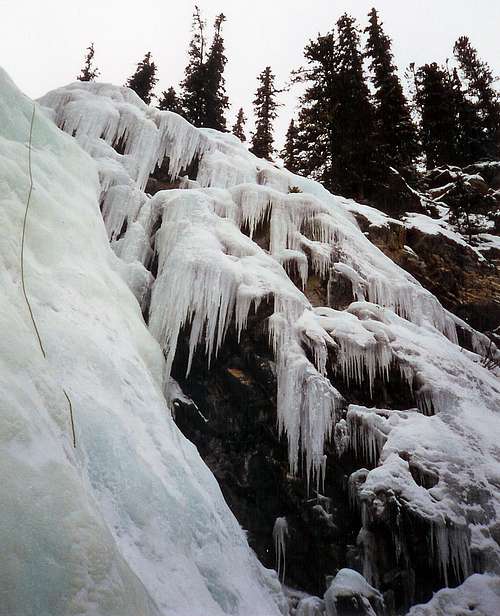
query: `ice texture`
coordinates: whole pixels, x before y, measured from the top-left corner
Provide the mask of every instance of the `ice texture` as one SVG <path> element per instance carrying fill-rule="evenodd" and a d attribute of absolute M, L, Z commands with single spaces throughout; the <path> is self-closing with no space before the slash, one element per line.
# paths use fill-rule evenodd
<path fill-rule="evenodd" d="M 355 598 L 358 603 L 357 613 L 362 613 L 368 616 L 376 616 L 377 612 L 372 607 L 383 608 L 384 603 L 381 594 L 366 581 L 360 573 L 351 569 L 344 568 L 339 571 L 328 587 L 324 597 L 326 612 L 326 616 L 338 616 L 337 603 L 339 598 Z"/>
<path fill-rule="evenodd" d="M 325 472 L 325 443 L 332 437 L 342 450 L 348 448 L 368 466 L 350 479 L 351 498 L 368 524 L 370 516 L 384 515 L 386 494 L 427 523 L 429 551 L 445 584 L 451 570 L 462 578 L 472 573 L 473 554 L 481 560 L 486 571 L 500 571 L 499 547 L 494 539 L 500 504 L 498 449 L 500 388 L 497 375 L 480 363 L 490 340 L 444 309 L 436 298 L 374 246 L 360 230 L 353 214 L 362 214 L 375 225 L 391 222 L 373 210 L 329 193 L 320 185 L 253 156 L 235 137 L 204 129 L 196 129 L 175 114 L 147 107 L 132 91 L 107 84 L 78 82 L 48 93 L 40 102 L 58 125 L 73 136 L 95 161 L 100 177 L 100 201 L 109 240 L 118 259 L 115 266 L 145 309 L 150 295 L 149 326 L 166 357 L 162 386 L 167 389 L 181 329 L 189 331 L 188 372 L 196 349 L 202 348 L 209 363 L 217 354 L 230 328 L 238 335 L 246 326 L 249 313 L 268 303 L 272 313 L 267 323 L 277 369 L 277 421 L 279 430 L 287 435 L 290 471 L 314 479 L 318 486 Z M 366 384 L 371 393 L 377 380 L 388 381 L 396 369 L 416 402 L 413 409 L 368 409 L 350 406 L 344 419 L 339 419 L 344 403 L 336 387 L 336 375 L 348 383 Z M 326 285 L 339 276 L 351 285 L 353 303 L 342 311 L 329 306 L 313 308 L 302 291 L 312 273 Z M 161 164 L 180 188 L 148 195 L 143 191 L 150 173 Z M 365 577 L 376 586 L 379 574 L 372 566 L 370 537 L 364 526 L 359 538 L 365 550 Z M 469 334 L 474 353 L 458 346 L 457 327 Z M 159 266 L 154 280 L 149 271 L 154 258 Z M 413 217 L 411 225 L 429 222 Z M 302 192 L 288 192 L 292 185 Z"/>
<path fill-rule="evenodd" d="M 284 582 L 286 570 L 286 545 L 288 537 L 288 523 L 285 517 L 277 517 L 273 527 L 273 536 L 276 566 L 276 570 L 279 576 Z"/>
<path fill-rule="evenodd" d="M 99 208 L 100 185 L 97 165 L 71 136 L 64 134 L 36 107 L 32 144 L 33 189 L 25 246 L 26 285 L 48 358 L 41 354 L 20 286 L 20 241 L 29 183 L 27 146 L 33 102 L 20 93 L 4 72 L 0 71 L 0 275 L 2 289 L 0 317 L 0 386 L 2 394 L 0 425 L 1 510 L 0 609 L 1 616 L 167 616 L 279 615 L 284 607 L 277 574 L 263 569 L 248 546 L 245 535 L 225 503 L 217 483 L 197 453 L 176 427 L 162 392 L 163 351 L 145 327 L 139 305 L 119 274 L 124 263 L 111 251 Z M 73 402 L 77 447 L 73 447 L 65 388 Z M 94 129 L 109 134 L 113 125 L 106 123 Z"/>

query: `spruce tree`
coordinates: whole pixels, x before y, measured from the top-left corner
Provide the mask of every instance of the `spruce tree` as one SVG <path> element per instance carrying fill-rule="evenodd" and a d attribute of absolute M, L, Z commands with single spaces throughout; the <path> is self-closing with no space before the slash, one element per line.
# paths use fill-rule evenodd
<path fill-rule="evenodd" d="M 260 84 L 256 92 L 254 102 L 253 100 L 255 115 L 255 130 L 252 135 L 252 142 L 251 151 L 258 157 L 272 160 L 272 155 L 275 151 L 274 146 L 273 123 L 277 116 L 277 109 L 280 105 L 276 100 L 276 95 L 282 91 L 275 88 L 275 77 L 269 65 L 262 72 L 258 78 Z"/>
<path fill-rule="evenodd" d="M 294 81 L 306 84 L 305 91 L 300 100 L 300 108 L 298 120 L 296 144 L 298 155 L 298 172 L 321 182 L 330 190 L 334 189 L 335 179 L 333 175 L 334 129 L 333 115 L 336 68 L 334 55 L 335 49 L 335 34 L 331 32 L 309 42 L 304 51 L 304 55 L 307 65 L 294 73 Z"/>
<path fill-rule="evenodd" d="M 460 160 L 459 152 L 460 130 L 458 122 L 456 102 L 456 93 L 449 72 L 435 63 L 431 63 L 420 67 L 415 73 L 416 93 L 416 102 L 419 108 L 421 117 L 420 128 L 422 144 L 426 159 L 427 170 L 445 164 L 458 164 Z"/>
<path fill-rule="evenodd" d="M 281 155 L 285 168 L 294 173 L 298 173 L 300 169 L 299 157 L 300 155 L 298 147 L 299 137 L 299 132 L 294 120 L 292 119 L 287 130 L 285 144 L 283 149 Z"/>
<path fill-rule="evenodd" d="M 412 120 L 409 106 L 404 94 L 393 60 L 391 49 L 391 40 L 385 33 L 375 8 L 369 13 L 369 25 L 365 30 L 368 36 L 365 54 L 370 60 L 371 78 L 375 90 L 374 95 L 377 148 L 377 157 L 383 167 L 393 167 L 407 176 L 413 176 L 415 172 L 414 166 L 419 150 L 418 136 L 416 127 Z"/>
<path fill-rule="evenodd" d="M 462 36 L 456 42 L 454 46 L 454 53 L 462 72 L 468 83 L 468 95 L 474 100 L 480 116 L 484 133 L 484 155 L 490 157 L 497 157 L 500 153 L 500 103 L 498 94 L 493 85 L 495 80 L 491 70 L 487 63 L 481 60 L 478 56 L 477 50 L 472 46 L 468 37 Z"/>
<path fill-rule="evenodd" d="M 477 161 L 485 155 L 487 150 L 487 137 L 484 132 L 481 119 L 476 105 L 467 97 L 456 68 L 452 72 L 450 78 L 458 130 L 457 139 L 456 152 L 457 164 L 462 166 L 470 164 Z"/>
<path fill-rule="evenodd" d="M 143 60 L 138 63 L 136 71 L 127 81 L 126 86 L 135 91 L 138 95 L 146 104 L 150 104 L 151 100 L 154 95 L 152 91 L 158 80 L 156 77 L 156 65 L 151 59 L 151 52 L 147 52 Z"/>
<path fill-rule="evenodd" d="M 205 115 L 205 89 L 206 85 L 205 70 L 205 55 L 206 41 L 205 32 L 206 22 L 202 19 L 199 7 L 195 5 L 195 10 L 193 14 L 192 35 L 188 53 L 189 57 L 189 61 L 185 71 L 185 77 L 181 84 L 182 94 L 182 106 L 184 111 L 184 115 L 187 120 L 196 126 L 202 126 Z"/>
<path fill-rule="evenodd" d="M 240 108 L 237 115 L 236 121 L 232 129 L 232 133 L 237 137 L 243 142 L 247 141 L 246 140 L 246 136 L 244 130 L 245 125 L 247 120 L 246 116 L 244 114 L 243 108 Z"/>
<path fill-rule="evenodd" d="M 85 57 L 84 65 L 79 76 L 77 78 L 78 80 L 83 81 L 93 81 L 99 76 L 100 72 L 95 66 L 93 61 L 95 52 L 93 43 L 86 49 L 87 53 Z"/>
<path fill-rule="evenodd" d="M 174 88 L 170 86 L 167 91 L 163 91 L 158 101 L 158 109 L 165 111 L 170 111 L 182 115 L 182 109 L 180 101 Z"/>
<path fill-rule="evenodd" d="M 225 91 L 224 70 L 227 61 L 224 51 L 224 43 L 222 35 L 222 27 L 226 17 L 222 14 L 216 17 L 214 28 L 214 37 L 209 50 L 207 52 L 206 23 L 202 18 L 199 9 L 196 5 L 193 17 L 193 33 L 189 49 L 189 61 L 185 71 L 185 77 L 181 84 L 182 93 L 181 100 L 185 118 L 196 126 L 226 131 L 226 122 L 224 114 L 229 105 Z"/>
<path fill-rule="evenodd" d="M 204 124 L 207 127 L 222 131 L 226 131 L 226 125 L 225 112 L 229 106 L 228 98 L 225 91 L 225 86 L 224 71 L 227 60 L 224 51 L 224 41 L 221 32 L 223 23 L 226 21 L 226 17 L 222 13 L 216 17 L 214 25 L 214 36 L 207 59 L 206 66 L 206 116 Z"/>
<path fill-rule="evenodd" d="M 363 74 L 363 56 L 360 49 L 360 39 L 355 19 L 345 13 L 337 22 L 337 39 L 334 51 L 334 61 L 335 69 L 333 82 L 332 129 L 333 154 L 332 171 L 336 187 L 344 195 L 361 199 L 369 195 L 376 185 L 378 171 L 375 162 L 374 123 L 374 111 L 370 102 L 369 91 Z"/>

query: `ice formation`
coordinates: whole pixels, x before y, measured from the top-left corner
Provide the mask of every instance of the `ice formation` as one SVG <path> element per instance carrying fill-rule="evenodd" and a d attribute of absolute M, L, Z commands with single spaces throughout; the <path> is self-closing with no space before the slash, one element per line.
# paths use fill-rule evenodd
<path fill-rule="evenodd" d="M 490 342 L 443 308 L 435 297 L 381 252 L 361 232 L 352 213 L 359 211 L 385 225 L 382 214 L 329 193 L 320 185 L 253 157 L 235 137 L 192 127 L 177 115 L 148 107 L 129 90 L 109 85 L 79 82 L 49 93 L 39 101 L 58 125 L 73 136 L 94 159 L 99 170 L 101 207 L 109 240 L 118 260 L 116 266 L 149 316 L 149 327 L 166 356 L 163 383 L 167 388 L 181 330 L 189 331 L 188 372 L 196 349 L 203 346 L 209 362 L 216 355 L 232 327 L 238 336 L 247 324 L 248 315 L 266 301 L 273 309 L 267 324 L 278 370 L 277 420 L 288 441 L 290 469 L 318 479 L 325 469 L 324 445 L 331 436 L 374 469 L 357 474 L 351 493 L 365 516 L 384 515 L 384 495 L 389 493 L 409 510 L 428 521 L 430 549 L 435 550 L 443 579 L 454 569 L 463 578 L 471 572 L 471 553 L 480 554 L 486 570 L 498 567 L 500 551 L 492 538 L 500 504 L 495 435 L 499 428 L 499 386 L 494 374 L 481 365 L 480 354 Z M 396 370 L 407 385 L 419 411 L 349 408 L 345 419 L 337 423 L 343 404 L 331 370 L 347 382 L 366 383 L 371 393 L 378 379 L 386 382 Z M 312 306 L 302 291 L 312 274 L 327 284 L 338 276 L 350 283 L 353 302 L 346 310 Z M 143 192 L 149 175 L 158 166 L 168 170 L 176 189 L 158 191 L 153 197 Z M 457 327 L 469 333 L 475 353 L 457 345 Z M 487 505 L 482 513 L 467 494 L 479 489 Z M 432 488 L 423 486 L 426 473 L 437 478 Z M 369 580 L 376 580 L 377 571 L 366 571 Z M 370 540 L 365 532 L 364 543 L 369 554 Z M 292 185 L 302 192 L 288 193 Z"/>
<path fill-rule="evenodd" d="M 377 613 L 373 607 L 383 610 L 384 604 L 381 594 L 374 588 L 368 584 L 361 574 L 351 569 L 344 568 L 340 570 L 330 584 L 324 596 L 326 612 L 326 616 L 338 616 L 337 604 L 340 598 L 346 598 L 350 600 L 350 605 L 355 613 L 362 613 L 368 616 L 376 616 Z M 352 598 L 358 602 L 356 608 L 352 603 Z"/>
<path fill-rule="evenodd" d="M 316 597 L 306 597 L 301 599 L 298 605 L 294 616 L 324 616 L 325 612 L 324 601 Z"/>
<path fill-rule="evenodd" d="M 284 608 L 276 574 L 263 569 L 249 548 L 244 533 L 226 505 L 217 484 L 195 449 L 175 427 L 162 392 L 162 351 L 145 326 L 137 302 L 118 274 L 124 264 L 111 252 L 99 208 L 100 185 L 96 164 L 70 136 L 63 134 L 37 107 L 32 140 L 33 193 L 26 237 L 26 284 L 48 357 L 41 354 L 20 286 L 20 240 L 28 190 L 28 139 L 33 102 L 19 92 L 4 72 L 0 72 L 0 233 L 1 327 L 0 380 L 2 411 L 0 419 L 1 514 L 0 613 L 6 616 L 129 616 L 215 616 L 264 614 L 278 616 Z M 72 396 L 78 445 L 73 448 L 64 388 Z"/>
<path fill-rule="evenodd" d="M 278 517 L 275 521 L 273 529 L 273 536 L 274 546 L 276 565 L 276 569 L 280 578 L 284 581 L 286 568 L 286 544 L 288 536 L 288 523 L 285 517 Z"/>

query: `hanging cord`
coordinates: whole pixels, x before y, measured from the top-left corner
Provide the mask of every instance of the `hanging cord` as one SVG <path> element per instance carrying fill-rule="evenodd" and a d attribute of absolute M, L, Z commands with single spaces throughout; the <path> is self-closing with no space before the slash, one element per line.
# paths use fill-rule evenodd
<path fill-rule="evenodd" d="M 30 185 L 26 205 L 23 223 L 21 247 L 21 275 L 22 289 L 24 297 L 42 354 L 45 359 L 47 358 L 46 352 L 44 347 L 42 341 L 27 293 L 25 283 L 24 251 L 28 214 L 33 189 L 32 162 L 32 141 L 35 113 L 35 103 L 33 103 L 33 109 L 31 117 L 28 146 L 28 168 Z M 63 392 L 68 402 L 72 433 L 73 447 L 76 448 L 76 437 L 73 413 L 73 409 L 71 399 L 63 387 Z"/>
<path fill-rule="evenodd" d="M 29 207 L 33 188 L 33 183 L 31 155 L 32 138 L 35 114 L 35 104 L 33 104 L 33 109 L 31 118 L 28 147 L 28 166 L 30 183 L 26 206 L 23 223 L 21 249 L 21 277 L 23 294 L 27 305 L 40 348 L 45 359 L 46 357 L 46 353 L 42 343 L 41 337 L 36 323 L 32 309 L 26 290 L 24 268 L 24 251 L 26 231 Z"/>

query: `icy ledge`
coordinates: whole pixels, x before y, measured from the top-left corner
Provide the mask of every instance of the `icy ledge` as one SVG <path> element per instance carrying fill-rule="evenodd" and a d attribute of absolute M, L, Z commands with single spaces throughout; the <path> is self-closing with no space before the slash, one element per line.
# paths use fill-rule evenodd
<path fill-rule="evenodd" d="M 37 109 L 33 133 L 32 155 L 34 184 L 26 243 L 26 283 L 48 358 L 42 356 L 21 292 L 19 262 L 21 232 L 28 188 L 28 139 L 33 103 L 18 91 L 4 72 L 0 71 L 0 282 L 2 288 L 0 318 L 0 387 L 3 395 L 0 422 L 1 511 L 0 613 L 10 616 L 135 616 L 280 615 L 283 600 L 276 574 L 263 569 L 247 545 L 244 534 L 227 507 L 214 478 L 174 424 L 161 391 L 163 359 L 161 349 L 145 327 L 135 298 L 116 272 L 121 267 L 109 247 L 98 204 L 100 189 L 96 165 L 74 140 L 63 133 Z M 61 387 L 66 388 L 72 400 L 76 425 L 77 448 L 72 446 L 68 407 Z"/>

